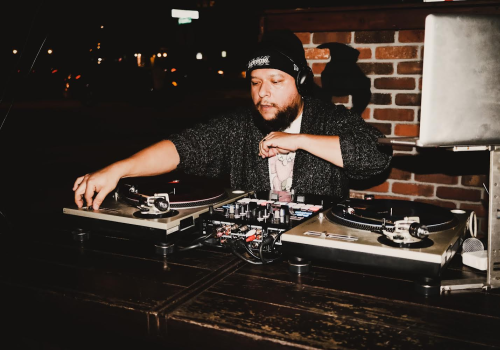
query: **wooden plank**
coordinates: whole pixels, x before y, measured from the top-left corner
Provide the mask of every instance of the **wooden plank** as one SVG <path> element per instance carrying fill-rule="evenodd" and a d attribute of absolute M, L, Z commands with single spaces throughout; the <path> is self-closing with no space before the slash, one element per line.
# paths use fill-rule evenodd
<path fill-rule="evenodd" d="M 356 294 L 324 288 L 313 287 L 306 285 L 298 285 L 258 278 L 251 278 L 237 274 L 233 274 L 220 282 L 209 291 L 226 295 L 247 299 L 260 301 L 266 304 L 279 305 L 313 313 L 363 319 L 366 322 L 374 321 L 390 327 L 407 327 L 415 331 L 431 334 L 435 333 L 439 336 L 453 338 L 461 338 L 465 341 L 500 345 L 500 342 L 490 327 L 471 335 L 466 331 L 475 325 L 487 322 L 494 328 L 494 324 L 500 325 L 500 313 L 496 315 L 483 315 L 479 312 L 464 312 L 460 310 L 448 309 L 429 303 L 410 302 L 395 300 L 391 298 L 372 297 L 366 294 Z M 488 299 L 483 297 L 482 302 Z M 492 300 L 499 301 L 498 297 Z M 272 293 L 266 292 L 272 289 Z"/>
<path fill-rule="evenodd" d="M 343 348 L 460 348 L 469 347 L 477 349 L 500 346 L 500 342 L 492 330 L 470 331 L 474 325 L 487 320 L 470 314 L 430 312 L 417 306 L 394 303 L 390 301 L 381 301 L 329 290 L 304 287 L 293 290 L 290 286 L 267 280 L 259 281 L 253 278 L 228 278 L 210 292 L 206 292 L 181 307 L 167 319 L 167 333 L 171 324 L 177 328 L 181 322 L 202 327 L 211 328 L 220 332 L 237 333 L 243 337 L 252 338 L 258 337 L 287 347 L 320 348 L 324 349 Z M 488 320 L 493 329 L 500 325 L 500 319 Z M 215 290 L 224 292 L 215 294 Z M 186 339 L 187 345 L 191 341 Z"/>
<path fill-rule="evenodd" d="M 6 247 L 9 245 L 22 247 L 23 251 L 33 257 L 36 256 L 50 258 L 49 250 L 53 254 L 66 254 L 72 256 L 78 256 L 74 252 L 79 250 L 79 254 L 92 252 L 131 258 L 131 259 L 155 261 L 168 264 L 180 264 L 213 271 L 225 263 L 229 260 L 233 259 L 233 255 L 229 252 L 225 251 L 203 248 L 189 250 L 181 252 L 176 252 L 166 257 L 159 255 L 155 252 L 154 242 L 141 241 L 126 239 L 121 239 L 99 235 L 92 235 L 90 240 L 82 244 L 75 242 L 70 229 L 57 227 L 51 230 L 47 229 L 37 230 L 36 234 L 30 233 L 16 235 L 12 237 L 4 237 L 2 246 Z"/>
<path fill-rule="evenodd" d="M 480 14 L 500 14 L 500 1 L 470 1 L 468 2 L 451 2 L 412 4 L 378 6 L 324 8 L 288 10 L 267 10 L 262 17 L 263 29 L 265 31 L 287 28 L 295 32 L 357 31 L 379 30 L 424 29 L 426 16 L 431 13 L 457 13 Z"/>
<path fill-rule="evenodd" d="M 149 343 L 151 334 L 157 334 L 158 314 L 175 307 L 204 290 L 221 278 L 218 270 L 224 268 L 233 270 L 243 263 L 228 252 L 210 249 L 197 249 L 180 252 L 174 256 L 162 257 L 156 254 L 149 243 L 98 236 L 93 237 L 82 245 L 74 241 L 70 232 L 56 231 L 44 235 L 39 233 L 34 236 L 3 236 L 0 245 L 0 285 L 9 297 L 3 300 L 12 308 L 5 307 L 3 316 L 10 319 L 19 317 L 21 323 L 24 318 L 39 318 L 32 313 L 39 313 L 41 307 L 57 310 L 52 317 L 45 320 L 53 328 L 57 328 L 64 318 L 74 328 L 82 327 L 90 337 L 95 337 L 111 328 L 106 325 L 90 325 L 92 319 L 104 319 L 113 324 L 119 324 L 125 329 L 142 324 L 132 334 L 143 333 L 138 337 Z M 66 309 L 74 309 L 75 317 L 67 317 Z M 11 247 L 23 247 L 22 255 Z M 130 317 L 119 316 L 121 312 L 131 313 Z"/>
<path fill-rule="evenodd" d="M 70 295 L 120 307 L 147 311 L 165 304 L 188 287 L 194 285 L 224 264 L 234 259 L 233 255 L 205 250 L 189 250 L 172 259 L 161 257 L 155 254 L 152 247 L 144 248 L 148 244 L 100 237 L 92 240 L 90 244 L 80 245 L 72 240 L 72 236 L 67 232 L 53 232 L 47 235 L 39 234 L 36 241 L 22 235 L 16 236 L 2 236 L 0 246 L 0 283 L 6 286 L 23 286 L 63 295 Z"/>
<path fill-rule="evenodd" d="M 179 264 L 158 259 L 140 259 L 97 251 L 87 250 L 80 250 L 76 247 L 64 249 L 58 246 L 45 245 L 42 250 L 38 247 L 32 251 L 26 248 L 24 257 L 17 254 L 10 255 L 2 249 L 4 256 L 3 260 L 9 258 L 9 265 L 15 269 L 18 264 L 20 270 L 28 271 L 32 269 L 41 269 L 36 265 L 51 265 L 50 269 L 54 270 L 66 268 L 76 270 L 70 273 L 86 272 L 104 275 L 112 275 L 121 276 L 125 279 L 131 279 L 150 280 L 156 283 L 168 283 L 184 287 L 188 286 L 210 272 L 210 270 L 188 265 L 188 254 L 186 254 L 186 264 Z M 8 273 L 8 269 L 3 272 Z"/>
<path fill-rule="evenodd" d="M 34 238 L 36 244 L 24 245 L 34 237 L 1 237 L 0 249 L 0 281 L 5 297 L 0 303 L 5 316 L 15 321 L 14 330 L 28 329 L 27 340 L 42 336 L 50 344 L 57 336 L 57 327 L 74 336 L 81 329 L 93 340 L 104 334 L 115 336 L 130 340 L 130 344 L 178 345 L 185 349 L 197 348 L 213 339 L 219 349 L 232 349 L 235 343 L 268 348 L 336 348 L 340 347 L 425 348 L 486 348 L 500 345 L 490 330 L 500 326 L 500 291 L 460 293 L 428 298 L 415 293 L 412 282 L 404 276 L 315 261 L 311 274 L 299 275 L 290 273 L 286 262 L 260 266 L 247 265 L 234 272 L 238 261 L 228 252 L 209 249 L 189 250 L 165 259 L 155 255 L 148 243 L 100 237 L 80 247 L 65 231 Z M 44 333 L 37 333 L 36 325 L 50 311 L 52 316 L 45 318 Z M 70 348 L 71 336 L 63 336 L 61 346 Z M 467 273 L 454 264 L 451 274 Z M 12 247 L 23 246 L 22 254 Z M 196 337 L 188 336 L 193 331 L 198 332 Z"/>
<path fill-rule="evenodd" d="M 314 262 L 309 273 L 299 275 L 288 271 L 288 262 L 264 266 L 245 266 L 237 272 L 250 277 L 257 277 L 285 282 L 298 286 L 307 286 L 331 289 L 356 294 L 421 305 L 423 306 L 430 305 L 442 308 L 486 315 L 500 318 L 500 289 L 494 289 L 488 292 L 477 289 L 460 292 L 453 292 L 441 295 L 425 296 L 418 293 L 414 281 L 400 274 L 385 273 L 375 268 L 370 269 L 343 264 L 330 264 L 318 262 Z M 478 275 L 471 272 L 469 275 L 459 274 L 464 277 L 477 277 Z M 490 306 L 484 307 L 485 302 Z M 459 275 L 453 274 L 454 278 Z"/>
<path fill-rule="evenodd" d="M 309 347 L 297 346 L 288 342 L 281 342 L 277 339 L 274 339 L 267 336 L 262 336 L 244 331 L 238 331 L 233 329 L 223 328 L 219 328 L 218 324 L 212 323 L 198 323 L 193 321 L 189 321 L 175 317 L 168 319 L 168 329 L 165 337 L 161 340 L 165 347 L 174 349 L 191 350 L 197 350 L 214 347 L 218 350 L 233 350 L 236 348 L 239 350 L 253 350 L 257 349 L 274 350 L 292 349 L 296 348 L 305 349 L 310 349 Z"/>
<path fill-rule="evenodd" d="M 127 263 L 120 267 L 121 271 L 107 266 L 105 268 L 94 262 L 90 264 L 82 263 L 85 267 L 71 266 L 60 264 L 49 263 L 32 259 L 17 260 L 9 259 L 7 264 L 7 260 L 2 259 L 0 269 L 0 283 L 6 288 L 10 285 L 23 286 L 56 293 L 94 300 L 99 303 L 105 303 L 124 308 L 132 308 L 145 311 L 150 309 L 182 290 L 205 274 L 182 267 L 175 269 L 175 273 L 165 273 L 172 278 L 165 276 L 162 281 L 153 279 L 154 274 L 142 277 L 140 272 L 136 275 L 127 272 L 131 267 Z M 185 279 L 182 275 L 192 275 L 191 279 Z M 162 266 L 156 266 L 156 271 L 162 271 Z M 117 258 L 115 262 L 120 263 Z"/>
<path fill-rule="evenodd" d="M 148 320 L 145 313 L 133 308 L 118 308 L 110 303 L 96 303 L 94 299 L 89 299 L 80 295 L 55 293 L 41 288 L 21 286 L 8 286 L 2 285 L 2 298 L 0 298 L 0 308 L 2 312 L 2 337 L 0 343 L 4 349 L 61 349 L 132 348 L 142 349 L 141 344 L 148 340 Z"/>

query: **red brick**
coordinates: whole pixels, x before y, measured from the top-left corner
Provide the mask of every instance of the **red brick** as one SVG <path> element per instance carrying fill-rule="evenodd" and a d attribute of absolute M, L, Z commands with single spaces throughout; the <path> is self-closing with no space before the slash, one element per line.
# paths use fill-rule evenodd
<path fill-rule="evenodd" d="M 411 106 L 420 106 L 421 102 L 421 94 L 415 94 L 407 93 L 409 94 L 400 93 L 402 94 L 397 94 L 395 100 L 396 105 Z"/>
<path fill-rule="evenodd" d="M 426 182 L 444 184 L 458 184 L 458 177 L 456 176 L 452 176 L 444 174 L 415 174 L 415 181 L 422 182 Z"/>
<path fill-rule="evenodd" d="M 374 81 L 374 87 L 378 89 L 384 89 L 405 90 L 411 90 L 415 89 L 416 84 L 414 78 L 376 78 Z"/>
<path fill-rule="evenodd" d="M 399 62 L 397 65 L 397 73 L 400 74 L 422 74 L 423 72 L 423 62 L 421 61 L 409 61 L 407 62 Z"/>
<path fill-rule="evenodd" d="M 370 113 L 371 109 L 369 108 L 367 108 L 362 112 L 361 117 L 366 120 L 369 119 L 370 119 Z"/>
<path fill-rule="evenodd" d="M 394 70 L 393 64 L 391 63 L 358 63 L 358 66 L 365 75 L 388 75 L 393 74 Z"/>
<path fill-rule="evenodd" d="M 378 129 L 381 132 L 385 135 L 389 135 L 391 134 L 392 126 L 391 124 L 381 123 L 368 123 Z"/>
<path fill-rule="evenodd" d="M 396 124 L 394 132 L 396 136 L 406 136 L 411 137 L 418 136 L 419 134 L 419 125 L 417 124 Z"/>
<path fill-rule="evenodd" d="M 391 170 L 389 176 L 390 179 L 403 180 L 410 180 L 411 178 L 412 173 L 407 171 L 394 168 L 391 168 Z"/>
<path fill-rule="evenodd" d="M 427 199 L 417 198 L 416 197 L 415 202 L 419 202 L 434 205 L 440 207 L 454 209 L 456 209 L 456 204 L 452 202 L 448 202 L 444 201 Z"/>
<path fill-rule="evenodd" d="M 314 74 L 318 74 L 322 73 L 325 68 L 327 63 L 313 63 L 312 66 L 312 70 Z"/>
<path fill-rule="evenodd" d="M 421 92 L 422 88 L 422 84 L 423 78 L 419 78 L 418 88 Z"/>
<path fill-rule="evenodd" d="M 374 93 L 371 95 L 370 102 L 371 104 L 380 105 L 388 105 L 392 103 L 392 95 L 390 94 Z"/>
<path fill-rule="evenodd" d="M 398 200 L 411 201 L 411 198 L 402 196 L 398 196 L 384 195 L 380 194 L 382 195 L 377 195 L 376 194 L 375 199 L 383 199 L 394 200 Z"/>
<path fill-rule="evenodd" d="M 313 34 L 313 43 L 317 44 L 321 44 L 329 42 L 348 43 L 352 42 L 351 41 L 351 32 L 319 32 Z"/>
<path fill-rule="evenodd" d="M 376 192 L 388 192 L 389 187 L 389 183 L 387 182 L 385 182 L 381 184 L 370 188 L 365 191 Z"/>
<path fill-rule="evenodd" d="M 483 187 L 483 182 L 487 187 L 488 185 L 487 175 L 463 175 L 462 178 L 462 182 L 461 180 L 462 185 L 467 186 Z"/>
<path fill-rule="evenodd" d="M 327 49 L 309 48 L 305 48 L 305 53 L 306 59 L 326 59 L 330 58 L 330 51 Z"/>
<path fill-rule="evenodd" d="M 399 42 L 405 42 L 403 43 L 414 42 L 419 42 L 423 43 L 424 42 L 425 32 L 424 30 L 400 30 L 399 33 Z"/>
<path fill-rule="evenodd" d="M 434 186 L 430 185 L 423 185 L 405 182 L 394 182 L 392 186 L 392 192 L 397 194 L 410 195 L 419 196 L 430 197 L 434 195 Z"/>
<path fill-rule="evenodd" d="M 358 59 L 368 59 L 372 57 L 372 53 L 371 48 L 357 48 L 357 49 L 360 53 Z"/>
<path fill-rule="evenodd" d="M 436 196 L 440 198 L 447 199 L 462 200 L 476 202 L 481 199 L 481 191 L 477 189 L 465 189 L 453 187 L 449 187 L 439 186 L 436 192 Z"/>
<path fill-rule="evenodd" d="M 488 214 L 488 212 L 486 208 L 483 204 L 479 203 L 477 204 L 461 203 L 460 205 L 460 209 L 469 210 L 471 210 L 475 212 L 478 217 L 480 217 L 487 218 Z"/>
<path fill-rule="evenodd" d="M 336 104 L 345 104 L 349 103 L 349 96 L 333 96 L 332 98 L 332 102 Z"/>
<path fill-rule="evenodd" d="M 387 46 L 383 47 L 377 47 L 375 53 L 375 57 L 378 59 L 408 59 L 417 58 L 418 52 L 417 47 L 413 46 Z"/>
<path fill-rule="evenodd" d="M 322 83 L 321 78 L 320 76 L 314 76 L 313 81 L 314 79 L 314 83 L 320 87 L 322 87 Z"/>
<path fill-rule="evenodd" d="M 356 43 L 395 43 L 395 31 L 359 31 L 355 32 L 354 41 Z"/>
<path fill-rule="evenodd" d="M 408 109 L 404 109 L 388 108 L 386 109 L 375 109 L 373 115 L 375 119 L 379 120 L 402 121 L 414 121 L 414 110 Z"/>
<path fill-rule="evenodd" d="M 303 45 L 309 44 L 311 41 L 311 33 L 307 32 L 297 32 L 296 35 L 301 41 Z"/>

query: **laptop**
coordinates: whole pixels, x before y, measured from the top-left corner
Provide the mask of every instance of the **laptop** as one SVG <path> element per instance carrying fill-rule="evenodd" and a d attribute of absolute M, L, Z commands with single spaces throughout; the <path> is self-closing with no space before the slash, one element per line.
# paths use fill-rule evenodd
<path fill-rule="evenodd" d="M 488 15 L 454 14 L 431 14 L 426 17 L 425 28 L 422 95 L 421 104 L 420 129 L 419 137 L 390 137 L 379 139 L 380 143 L 426 147 L 482 146 L 500 145 L 500 16 Z"/>

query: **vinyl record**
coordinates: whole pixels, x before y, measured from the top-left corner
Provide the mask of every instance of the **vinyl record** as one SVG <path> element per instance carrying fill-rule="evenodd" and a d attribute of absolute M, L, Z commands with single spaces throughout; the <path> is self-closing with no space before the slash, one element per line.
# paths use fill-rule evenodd
<path fill-rule="evenodd" d="M 376 199 L 371 200 L 349 199 L 338 204 L 329 211 L 326 216 L 331 221 L 346 226 L 364 230 L 375 231 L 380 231 L 384 226 L 387 231 L 392 231 L 396 228 L 394 223 L 407 217 L 419 217 L 420 223 L 428 228 L 429 232 L 435 232 L 445 230 L 453 227 L 458 224 L 458 220 L 452 212 L 448 209 L 429 204 L 418 202 L 400 200 Z"/>
<path fill-rule="evenodd" d="M 175 216 L 179 214 L 179 211 L 175 210 L 169 210 L 168 212 L 162 213 L 158 213 L 154 214 L 144 213 L 140 211 L 135 212 L 133 215 L 135 217 L 145 219 L 154 219 L 171 217 Z"/>
<path fill-rule="evenodd" d="M 154 178 L 132 178 L 124 179 L 118 186 L 118 190 L 120 197 L 124 199 L 129 203 L 136 206 L 142 204 L 141 201 L 148 197 L 158 194 L 168 194 L 170 202 L 171 209 L 183 209 L 192 208 L 214 204 L 219 202 L 227 198 L 227 192 L 222 188 L 217 186 L 203 185 L 181 180 L 173 180 L 166 182 L 159 181 Z"/>
<path fill-rule="evenodd" d="M 434 243 L 431 239 L 427 238 L 421 240 L 417 242 L 401 243 L 395 242 L 383 235 L 382 235 L 376 239 L 380 244 L 386 245 L 392 247 L 400 248 L 404 248 L 419 249 L 426 248 L 430 247 L 434 245 Z"/>

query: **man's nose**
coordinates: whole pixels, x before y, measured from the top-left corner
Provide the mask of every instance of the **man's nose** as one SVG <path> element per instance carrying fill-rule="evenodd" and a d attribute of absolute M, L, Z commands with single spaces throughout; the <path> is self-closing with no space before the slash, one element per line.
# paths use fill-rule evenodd
<path fill-rule="evenodd" d="M 270 92 L 268 84 L 264 83 L 263 83 L 260 88 L 259 91 L 259 95 L 261 98 L 267 96 L 269 96 Z"/>

